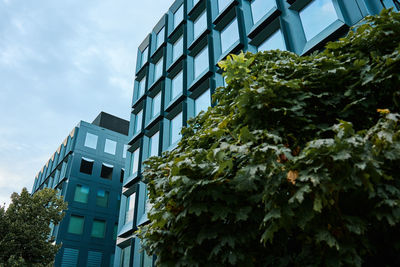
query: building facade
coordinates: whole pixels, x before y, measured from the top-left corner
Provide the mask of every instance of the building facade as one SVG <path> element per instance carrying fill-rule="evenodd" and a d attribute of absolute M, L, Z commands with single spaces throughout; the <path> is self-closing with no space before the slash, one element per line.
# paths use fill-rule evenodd
<path fill-rule="evenodd" d="M 56 244 L 63 244 L 55 258 L 55 266 L 68 267 L 82 266 L 105 267 L 113 266 L 115 248 L 122 182 L 126 152 L 126 147 L 129 122 L 103 112 L 91 123 L 82 121 L 75 127 L 37 175 L 34 184 L 32 194 L 44 188 L 55 188 L 68 204 L 65 217 L 57 227 L 52 226 L 52 234 L 56 239 Z"/>
<path fill-rule="evenodd" d="M 365 16 L 377 14 L 385 7 L 399 11 L 400 5 L 399 0 L 176 0 L 139 47 L 137 57 L 136 76 L 134 85 L 129 134 L 129 148 L 125 167 L 126 171 L 123 183 L 115 260 L 115 266 L 153 266 L 154 258 L 147 256 L 140 247 L 140 241 L 133 235 L 136 229 L 147 222 L 146 210 L 148 210 L 146 185 L 141 181 L 141 174 L 144 167 L 142 163 L 147 158 L 175 148 L 180 139 L 180 131 L 188 119 L 211 106 L 211 96 L 216 88 L 225 84 L 217 63 L 229 54 L 244 51 L 256 52 L 272 49 L 288 50 L 300 55 L 305 55 L 322 48 L 326 42 L 337 39 L 345 34 L 350 27 L 360 22 Z"/>

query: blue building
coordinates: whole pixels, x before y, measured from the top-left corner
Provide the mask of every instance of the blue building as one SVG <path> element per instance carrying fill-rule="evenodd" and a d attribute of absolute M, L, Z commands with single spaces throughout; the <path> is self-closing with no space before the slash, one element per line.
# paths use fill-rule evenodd
<path fill-rule="evenodd" d="M 114 256 L 122 181 L 124 173 L 124 165 L 126 154 L 126 147 L 129 122 L 106 113 L 101 112 L 92 123 L 81 121 L 71 132 L 35 178 L 32 193 L 47 187 L 56 189 L 68 204 L 68 209 L 64 218 L 58 226 L 52 226 L 52 233 L 56 238 L 56 244 L 63 244 L 55 259 L 55 266 L 70 267 L 80 266 L 107 267 L 112 266 Z"/>
<path fill-rule="evenodd" d="M 211 106 L 211 96 L 216 88 L 225 84 L 217 63 L 229 54 L 244 51 L 256 52 L 273 49 L 288 50 L 300 55 L 305 55 L 322 48 L 328 41 L 335 40 L 346 34 L 350 27 L 360 22 L 365 16 L 377 14 L 385 7 L 400 11 L 400 2 L 396 0 L 176 0 L 139 47 L 137 57 L 136 76 L 134 85 L 129 134 L 129 144 L 118 228 L 118 235 L 114 266 L 124 266 L 147 267 L 153 265 L 154 257 L 147 256 L 141 249 L 139 240 L 133 235 L 136 229 L 147 222 L 146 210 L 148 210 L 146 185 L 141 181 L 141 174 L 144 167 L 141 163 L 147 158 L 175 148 L 180 139 L 180 130 L 186 123 L 187 119 L 196 115 Z"/>

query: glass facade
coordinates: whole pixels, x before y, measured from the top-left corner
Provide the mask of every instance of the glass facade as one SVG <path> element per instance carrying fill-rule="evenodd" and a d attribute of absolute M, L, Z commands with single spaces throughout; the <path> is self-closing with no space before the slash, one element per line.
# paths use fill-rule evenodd
<path fill-rule="evenodd" d="M 260 51 L 273 50 L 278 49 L 283 51 L 286 50 L 286 47 L 282 33 L 280 29 L 279 29 L 276 31 L 258 46 L 258 51 Z"/>
<path fill-rule="evenodd" d="M 276 0 L 253 0 L 251 3 L 252 19 L 254 24 L 255 24 L 274 7 L 276 7 Z"/>
<path fill-rule="evenodd" d="M 139 156 L 140 150 L 139 148 L 137 149 L 132 153 L 131 160 L 131 173 L 132 175 L 136 173 L 137 173 L 139 165 Z"/>
<path fill-rule="evenodd" d="M 164 26 L 156 35 L 156 48 L 159 48 L 164 41 L 165 30 Z"/>
<path fill-rule="evenodd" d="M 88 203 L 89 189 L 89 187 L 88 186 L 80 185 L 76 185 L 74 197 L 74 201 L 77 202 L 84 203 Z"/>
<path fill-rule="evenodd" d="M 173 44 L 172 55 L 173 53 L 173 61 L 174 61 L 180 57 L 178 56 L 181 56 L 183 52 L 183 36 L 180 36 L 177 41 Z"/>
<path fill-rule="evenodd" d="M 135 117 L 135 133 L 137 133 L 141 131 L 142 127 L 143 111 L 144 110 L 142 110 L 138 112 Z"/>
<path fill-rule="evenodd" d="M 197 98 L 195 100 L 195 113 L 196 117 L 201 111 L 206 111 L 211 105 L 211 99 L 210 90 L 208 89 Z"/>
<path fill-rule="evenodd" d="M 154 70 L 154 75 L 153 82 L 155 82 L 162 76 L 163 72 L 163 58 L 160 58 L 156 64 L 155 63 Z"/>
<path fill-rule="evenodd" d="M 222 53 L 225 53 L 233 44 L 239 40 L 239 36 L 237 19 L 235 18 L 221 31 L 220 35 L 221 45 L 221 49 Z"/>
<path fill-rule="evenodd" d="M 158 154 L 159 148 L 159 131 L 152 136 L 150 137 L 149 148 L 149 155 L 150 157 L 159 155 Z"/>
<path fill-rule="evenodd" d="M 144 96 L 145 90 L 146 77 L 144 77 L 139 81 L 138 90 L 137 99 L 139 99 L 143 94 Z"/>
<path fill-rule="evenodd" d="M 121 258 L 119 266 L 122 267 L 130 267 L 129 262 L 130 264 L 130 260 L 131 248 L 130 246 L 123 248 L 121 252 Z"/>
<path fill-rule="evenodd" d="M 85 141 L 84 145 L 87 147 L 91 148 L 96 149 L 97 145 L 98 136 L 90 133 L 88 132 L 86 135 Z"/>
<path fill-rule="evenodd" d="M 176 28 L 183 19 L 184 11 L 183 5 L 181 5 L 174 14 L 173 16 L 174 26 L 172 27 Z"/>
<path fill-rule="evenodd" d="M 135 201 L 136 195 L 134 192 L 133 194 L 126 198 L 125 215 L 125 221 L 124 219 L 125 224 L 129 222 L 133 221 L 134 215 Z"/>
<path fill-rule="evenodd" d="M 171 100 L 175 99 L 176 97 L 182 93 L 183 89 L 183 71 L 181 71 L 172 79 L 171 86 Z"/>
<path fill-rule="evenodd" d="M 183 119 L 182 116 L 182 112 L 181 112 L 173 118 L 170 122 L 170 145 L 172 145 L 179 141 L 181 137 L 180 130 L 181 132 Z"/>
<path fill-rule="evenodd" d="M 232 0 L 218 0 L 218 8 L 219 12 L 223 11 L 228 5 Z"/>
<path fill-rule="evenodd" d="M 157 95 L 152 98 L 151 103 L 151 118 L 153 118 L 158 115 L 160 114 L 161 108 L 161 92 L 162 94 L 161 90 Z"/>
<path fill-rule="evenodd" d="M 194 22 L 193 25 L 193 39 L 195 39 L 200 36 L 201 33 L 205 30 L 206 30 L 207 26 L 207 14 L 205 10 Z"/>
<path fill-rule="evenodd" d="M 201 74 L 209 68 L 209 63 L 208 48 L 207 46 L 201 50 L 194 58 L 194 77 L 195 79 L 199 77 Z"/>
<path fill-rule="evenodd" d="M 148 47 L 147 47 L 142 51 L 141 56 L 141 65 L 139 66 L 143 67 L 143 65 L 147 62 L 148 58 Z"/>

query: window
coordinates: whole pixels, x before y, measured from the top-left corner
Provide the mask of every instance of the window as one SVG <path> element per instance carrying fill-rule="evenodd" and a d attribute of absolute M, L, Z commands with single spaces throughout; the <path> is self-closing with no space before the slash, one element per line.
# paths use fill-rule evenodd
<path fill-rule="evenodd" d="M 155 62 L 154 71 L 154 78 L 153 82 L 157 81 L 162 75 L 163 73 L 163 58 L 160 58 L 158 62 L 156 64 Z"/>
<path fill-rule="evenodd" d="M 132 175 L 136 173 L 138 171 L 139 163 L 139 154 L 140 150 L 139 148 L 137 149 L 132 153 L 131 160 L 131 173 Z"/>
<path fill-rule="evenodd" d="M 142 127 L 143 110 L 142 110 L 136 114 L 135 121 L 135 133 L 137 133 L 141 131 Z"/>
<path fill-rule="evenodd" d="M 124 145 L 123 152 L 123 158 L 126 158 L 127 152 L 127 151 L 129 147 L 128 145 Z"/>
<path fill-rule="evenodd" d="M 117 142 L 114 141 L 109 139 L 106 139 L 105 144 L 104 152 L 114 155 L 115 155 L 116 151 L 116 148 Z"/>
<path fill-rule="evenodd" d="M 314 37 L 322 31 L 332 23 L 337 20 L 337 15 L 335 9 L 333 5 L 332 0 L 314 0 L 299 12 L 303 27 L 307 41 L 311 40 Z"/>
<path fill-rule="evenodd" d="M 183 89 L 183 71 L 181 71 L 172 79 L 171 86 L 171 100 L 175 99 L 176 97 L 182 93 Z"/>
<path fill-rule="evenodd" d="M 96 205 L 100 207 L 108 207 L 109 196 L 109 192 L 102 189 L 99 189 L 97 192 L 96 201 Z"/>
<path fill-rule="evenodd" d="M 83 233 L 84 221 L 84 217 L 73 215 L 71 215 L 70 218 L 68 229 L 68 233 L 70 233 L 80 235 Z"/>
<path fill-rule="evenodd" d="M 181 112 L 173 118 L 170 122 L 170 145 L 172 145 L 176 143 L 181 138 L 181 134 L 180 132 L 182 128 L 182 112 Z"/>
<path fill-rule="evenodd" d="M 218 0 L 218 8 L 219 12 L 223 11 L 224 8 L 228 6 L 228 4 L 232 1 L 230 0 Z"/>
<path fill-rule="evenodd" d="M 203 50 L 198 53 L 194 58 L 194 76 L 195 80 L 197 78 L 205 71 L 209 68 L 209 62 L 208 51 L 208 47 L 206 46 Z"/>
<path fill-rule="evenodd" d="M 120 183 L 123 183 L 124 175 L 125 170 L 122 168 L 120 174 Z"/>
<path fill-rule="evenodd" d="M 151 118 L 153 118 L 158 115 L 160 114 L 161 108 L 161 90 L 157 95 L 152 98 L 151 103 Z"/>
<path fill-rule="evenodd" d="M 156 38 L 156 49 L 159 48 L 164 41 L 164 35 L 165 29 L 164 27 L 157 33 Z"/>
<path fill-rule="evenodd" d="M 77 202 L 84 203 L 88 203 L 89 189 L 89 187 L 88 186 L 80 185 L 76 185 L 74 197 L 74 201 Z"/>
<path fill-rule="evenodd" d="M 150 137 L 149 148 L 149 155 L 150 157 L 154 156 L 158 156 L 159 146 L 159 131 L 152 136 Z"/>
<path fill-rule="evenodd" d="M 127 196 L 125 207 L 125 224 L 129 222 L 133 221 L 134 214 L 135 202 L 136 193 L 133 193 L 133 194 L 128 197 Z"/>
<path fill-rule="evenodd" d="M 81 162 L 80 168 L 80 172 L 83 173 L 91 175 L 92 173 L 93 166 L 94 162 L 95 161 L 87 158 L 82 157 Z"/>
<path fill-rule="evenodd" d="M 153 265 L 153 257 L 148 255 L 147 254 L 144 250 L 140 252 L 140 267 L 152 267 Z"/>
<path fill-rule="evenodd" d="M 174 14 L 173 16 L 174 18 L 173 23 L 174 21 L 173 28 L 176 28 L 183 19 L 183 14 L 184 10 L 183 9 L 183 5 L 181 5 Z"/>
<path fill-rule="evenodd" d="M 270 10 L 277 5 L 276 4 L 275 0 L 253 0 L 251 3 L 251 7 L 253 22 L 255 24 L 266 14 L 267 14 L 269 10 Z"/>
<path fill-rule="evenodd" d="M 146 77 L 143 77 L 139 82 L 138 86 L 138 90 L 137 99 L 139 99 L 143 94 L 144 96 L 145 90 Z"/>
<path fill-rule="evenodd" d="M 108 165 L 110 164 L 103 163 L 102 166 L 101 170 L 101 174 L 100 176 L 105 179 L 112 180 L 113 169 L 113 165 Z"/>
<path fill-rule="evenodd" d="M 173 61 L 177 60 L 179 56 L 181 56 L 183 52 L 183 36 L 182 36 L 173 44 L 173 48 L 172 53 Z"/>
<path fill-rule="evenodd" d="M 200 35 L 207 27 L 207 12 L 205 11 L 194 21 L 193 28 L 194 26 L 193 32 L 194 34 L 193 39 L 195 39 L 200 36 Z"/>
<path fill-rule="evenodd" d="M 211 101 L 210 90 L 208 89 L 203 93 L 196 99 L 195 100 L 195 113 L 196 117 L 201 111 L 206 111 L 209 106 L 211 106 Z"/>
<path fill-rule="evenodd" d="M 97 145 L 98 136 L 90 133 L 86 133 L 86 136 L 84 146 L 91 148 L 96 149 Z"/>
<path fill-rule="evenodd" d="M 275 50 L 275 49 L 286 50 L 286 47 L 281 30 L 279 29 L 275 32 L 262 43 L 258 46 L 258 51 Z"/>
<path fill-rule="evenodd" d="M 400 11 L 400 2 L 397 0 L 381 0 L 383 6 L 388 9 L 391 8 L 393 8 L 394 11 Z"/>
<path fill-rule="evenodd" d="M 221 52 L 224 53 L 238 40 L 239 40 L 239 36 L 237 20 L 235 17 L 220 33 L 221 45 Z"/>
<path fill-rule="evenodd" d="M 129 246 L 127 247 L 122 249 L 121 255 L 120 266 L 121 267 L 129 267 L 130 259 L 131 247 Z"/>
<path fill-rule="evenodd" d="M 106 222 L 101 220 L 94 220 L 93 222 L 91 236 L 97 238 L 104 238 L 105 234 L 106 224 Z"/>
<path fill-rule="evenodd" d="M 146 47 L 141 54 L 141 67 L 147 62 L 148 56 L 148 47 Z"/>

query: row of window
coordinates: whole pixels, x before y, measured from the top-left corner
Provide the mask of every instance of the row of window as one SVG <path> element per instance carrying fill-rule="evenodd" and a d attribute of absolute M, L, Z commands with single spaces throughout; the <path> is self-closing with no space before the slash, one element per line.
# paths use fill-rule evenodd
<path fill-rule="evenodd" d="M 84 145 L 86 147 L 94 149 L 97 149 L 98 141 L 98 136 L 92 133 L 87 132 L 86 135 Z M 117 143 L 116 141 L 109 139 L 106 138 L 105 141 L 104 148 L 104 152 L 109 154 L 112 155 L 116 155 Z M 127 157 L 126 156 L 126 153 L 127 147 L 128 146 L 124 145 L 123 154 L 123 158 Z"/>
<path fill-rule="evenodd" d="M 130 267 L 130 258 L 132 246 L 128 246 L 122 249 L 121 250 L 121 255 L 119 263 L 119 267 Z M 153 265 L 153 258 L 152 256 L 148 256 L 144 250 L 140 250 L 139 266 L 142 267 L 152 267 Z"/>
<path fill-rule="evenodd" d="M 80 172 L 85 174 L 92 175 L 94 163 L 94 160 L 88 158 L 82 157 L 80 167 Z M 110 164 L 102 163 L 100 175 L 101 178 L 108 180 L 112 180 L 114 168 L 114 166 Z M 120 181 L 122 184 L 122 182 L 124 175 L 124 169 L 122 168 L 120 172 Z"/>
<path fill-rule="evenodd" d="M 81 203 L 86 204 L 88 203 L 90 191 L 90 187 L 85 185 L 83 185 L 77 184 L 75 188 L 74 197 L 74 201 L 77 202 Z M 109 204 L 109 198 L 110 192 L 102 189 L 98 189 L 96 193 L 96 206 L 101 207 L 107 208 Z"/>
<path fill-rule="evenodd" d="M 61 267 L 65 267 L 78 266 L 78 264 L 79 254 L 83 252 L 81 251 L 83 250 L 65 247 L 64 246 L 64 250 L 61 262 Z M 90 267 L 95 267 L 104 266 L 104 262 L 103 253 L 99 251 L 91 251 L 89 250 L 87 255 L 87 259 L 85 265 L 83 266 Z M 114 254 L 110 254 L 110 262 L 109 266 L 111 267 L 115 265 L 113 264 L 114 260 Z"/>
<path fill-rule="evenodd" d="M 85 221 L 85 217 L 83 216 L 75 215 L 71 215 L 70 218 L 68 227 L 67 232 L 71 234 L 80 235 L 82 235 L 84 230 Z M 92 223 L 92 227 L 90 231 L 90 236 L 96 238 L 104 238 L 106 233 L 106 226 L 107 224 L 105 220 L 95 219 L 93 219 Z M 118 227 L 117 224 L 114 224 L 113 233 L 113 239 L 116 240 Z"/>

